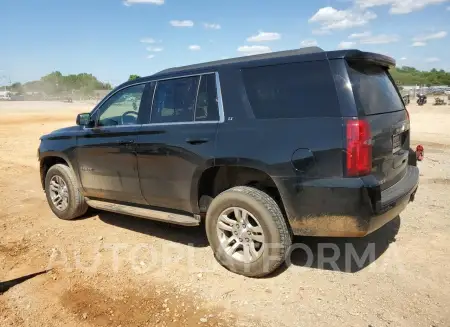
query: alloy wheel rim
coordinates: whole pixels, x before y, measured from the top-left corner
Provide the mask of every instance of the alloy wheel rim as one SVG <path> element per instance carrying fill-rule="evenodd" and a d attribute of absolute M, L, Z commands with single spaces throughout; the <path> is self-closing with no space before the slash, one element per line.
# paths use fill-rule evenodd
<path fill-rule="evenodd" d="M 256 261 L 262 254 L 264 250 L 265 236 L 262 228 L 257 218 L 248 211 L 239 207 L 230 207 L 225 210 L 219 215 L 217 225 L 217 233 L 220 244 L 222 248 L 225 252 L 239 262 L 249 263 Z"/>
<path fill-rule="evenodd" d="M 50 183 L 50 197 L 52 202 L 56 209 L 60 211 L 64 211 L 68 206 L 69 202 L 69 198 L 68 189 L 66 184 L 63 178 L 57 175 L 56 175 L 51 178 Z"/>

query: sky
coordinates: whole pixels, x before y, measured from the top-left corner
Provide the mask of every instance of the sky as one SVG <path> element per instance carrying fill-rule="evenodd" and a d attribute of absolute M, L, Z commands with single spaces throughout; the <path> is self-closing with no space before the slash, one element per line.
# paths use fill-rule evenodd
<path fill-rule="evenodd" d="M 395 58 L 399 66 L 411 66 L 426 70 L 433 68 L 450 70 L 450 0 L 220 0 L 11 0 L 0 0 L 0 83 L 30 81 L 57 70 L 64 74 L 91 73 L 102 81 L 117 85 L 127 80 L 129 74 L 150 75 L 166 68 L 226 58 L 266 52 L 300 48 L 306 46 L 317 45 L 325 50 L 344 48 L 353 48 L 386 54 Z"/>

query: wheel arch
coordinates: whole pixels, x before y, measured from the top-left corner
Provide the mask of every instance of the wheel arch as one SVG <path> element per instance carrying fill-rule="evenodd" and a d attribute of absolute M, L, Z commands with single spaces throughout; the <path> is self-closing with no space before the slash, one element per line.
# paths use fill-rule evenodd
<path fill-rule="evenodd" d="M 56 152 L 48 152 L 44 153 L 41 153 L 40 156 L 39 160 L 40 164 L 40 177 L 42 189 L 46 190 L 45 189 L 45 178 L 48 171 L 51 167 L 57 164 L 63 164 L 69 167 L 70 168 L 75 172 L 72 165 L 70 160 L 69 159 L 65 154 Z"/>
<path fill-rule="evenodd" d="M 282 197 L 279 189 L 275 181 L 268 172 L 262 169 L 260 165 L 223 165 L 221 166 L 212 166 L 203 171 L 199 178 L 193 193 L 193 207 L 201 214 L 205 213 L 212 199 L 220 193 L 235 186 L 251 186 L 266 192 L 276 201 L 285 216 L 285 209 Z"/>

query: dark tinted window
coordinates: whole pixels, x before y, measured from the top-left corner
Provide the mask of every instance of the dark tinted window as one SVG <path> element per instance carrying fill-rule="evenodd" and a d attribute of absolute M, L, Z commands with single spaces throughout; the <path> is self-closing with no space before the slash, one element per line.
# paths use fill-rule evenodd
<path fill-rule="evenodd" d="M 167 80 L 157 82 L 152 108 L 151 119 L 152 123 L 188 122 L 195 120 L 194 119 L 194 115 L 199 76 Z"/>
<path fill-rule="evenodd" d="M 339 116 L 340 112 L 334 83 L 329 66 L 327 61 L 295 63 L 271 66 L 259 67 L 243 69 L 243 77 L 248 97 L 256 118 L 293 118 L 323 116 Z"/>
<path fill-rule="evenodd" d="M 348 71 L 356 104 L 366 115 L 382 113 L 402 110 L 404 107 L 403 103 L 385 68 L 376 65 L 372 65 L 362 62 L 348 64 Z"/>
<path fill-rule="evenodd" d="M 217 94 L 215 76 L 214 74 L 210 74 L 201 76 L 201 80 L 197 100 L 197 104 L 195 118 L 196 121 L 215 121 L 219 120 L 219 115 Z"/>

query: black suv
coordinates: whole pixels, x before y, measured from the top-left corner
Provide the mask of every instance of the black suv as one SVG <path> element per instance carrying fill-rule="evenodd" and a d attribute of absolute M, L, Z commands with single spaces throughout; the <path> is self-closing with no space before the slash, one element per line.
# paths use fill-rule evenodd
<path fill-rule="evenodd" d="M 399 215 L 413 198 L 418 186 L 419 174 L 414 153 L 410 148 L 410 121 L 401 96 L 388 71 L 396 63 L 393 59 L 382 55 L 352 50 L 326 52 L 318 47 L 230 59 L 164 70 L 154 75 L 125 83 L 117 87 L 89 113 L 77 115 L 77 126 L 61 129 L 42 137 L 39 152 L 41 180 L 51 209 L 61 219 L 73 219 L 84 214 L 89 207 L 188 226 L 197 226 L 204 220 L 208 239 L 218 261 L 232 271 L 249 276 L 263 276 L 274 270 L 284 261 L 294 235 L 348 237 L 363 237 Z"/>

